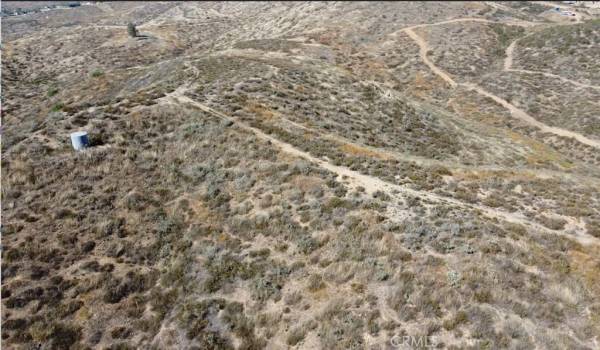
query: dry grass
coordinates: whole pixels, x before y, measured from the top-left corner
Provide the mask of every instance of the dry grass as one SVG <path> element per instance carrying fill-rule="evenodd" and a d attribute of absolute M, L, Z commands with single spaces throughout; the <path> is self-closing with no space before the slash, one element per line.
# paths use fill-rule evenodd
<path fill-rule="evenodd" d="M 375 158 L 385 160 L 390 159 L 389 156 L 380 152 L 374 151 L 370 149 L 356 145 L 350 144 L 344 144 L 339 147 L 342 152 L 352 155 L 357 156 L 362 156 Z"/>
<path fill-rule="evenodd" d="M 273 112 L 273 111 L 259 103 L 250 101 L 247 101 L 247 106 L 245 106 L 245 110 L 249 113 L 251 113 L 261 120 L 266 121 L 271 121 L 276 118 L 279 118 L 279 115 Z"/>
<path fill-rule="evenodd" d="M 399 31 L 411 25 L 464 17 L 511 16 L 482 3 L 318 3 L 131 3 L 113 2 L 53 13 L 27 15 L 36 21 L 21 23 L 22 17 L 2 18 L 9 53 L 3 61 L 2 244 L 2 338 L 5 348 L 28 348 L 43 343 L 50 348 L 296 348 L 359 349 L 388 343 L 393 335 L 430 335 L 442 340 L 446 348 L 559 348 L 592 347 L 599 329 L 599 248 L 591 236 L 600 218 L 597 154 L 575 142 L 541 134 L 514 119 L 502 107 L 459 85 L 453 90 L 418 58 L 418 46 Z M 497 68 L 503 47 L 520 32 L 503 25 L 457 23 L 423 30 L 433 51 L 427 54 L 459 81 L 482 78 L 476 74 Z M 496 93 L 519 91 L 535 102 L 542 79 L 489 75 Z M 86 129 L 94 142 L 85 152 L 73 152 L 68 137 L 70 131 Z M 149 38 L 125 41 L 126 29 L 110 26 L 131 21 L 142 21 Z M 555 119 L 569 128 L 579 121 L 576 106 Z M 575 91 L 550 82 L 551 90 L 570 99 Z M 522 19 L 536 20 L 528 8 L 510 12 Z M 226 121 L 199 107 L 206 106 L 232 117 Z M 593 133 L 594 121 L 586 118 L 579 126 Z M 549 109 L 539 109 L 541 118 L 553 117 Z M 580 94 L 591 101 L 593 94 L 581 89 Z M 448 48 L 447 35 L 456 48 Z"/>

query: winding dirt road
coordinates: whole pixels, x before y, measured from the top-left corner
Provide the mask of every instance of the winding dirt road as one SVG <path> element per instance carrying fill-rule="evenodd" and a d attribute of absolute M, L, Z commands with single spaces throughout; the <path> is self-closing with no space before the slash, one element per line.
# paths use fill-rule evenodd
<path fill-rule="evenodd" d="M 403 209 L 396 206 L 401 195 L 423 198 L 435 203 L 458 206 L 463 208 L 477 211 L 491 218 L 501 219 L 510 222 L 525 225 L 540 231 L 549 231 L 573 239 L 584 245 L 600 244 L 600 240 L 588 234 L 582 230 L 577 230 L 577 235 L 570 235 L 560 231 L 552 231 L 537 223 L 530 221 L 523 215 L 505 212 L 497 209 L 475 204 L 467 203 L 454 198 L 444 197 L 428 191 L 421 191 L 394 184 L 373 176 L 363 174 L 345 167 L 332 164 L 325 160 L 313 156 L 308 153 L 265 133 L 261 130 L 246 124 L 236 118 L 229 116 L 206 105 L 196 101 L 185 95 L 189 87 L 182 86 L 161 99 L 163 103 L 180 105 L 187 104 L 225 120 L 232 122 L 240 128 L 254 134 L 260 139 L 268 141 L 285 153 L 308 160 L 327 170 L 336 174 L 340 179 L 344 179 L 351 188 L 363 187 L 367 193 L 371 194 L 380 190 L 396 200 L 390 200 L 388 210 L 392 219 Z"/>
<path fill-rule="evenodd" d="M 453 171 L 471 171 L 475 172 L 479 171 L 502 172 L 508 171 L 505 166 L 485 165 L 465 165 L 457 162 L 428 158 L 411 154 L 367 145 L 350 140 L 345 137 L 315 129 L 283 117 L 279 117 L 279 120 L 289 125 L 317 135 L 323 138 L 337 143 L 341 146 L 348 145 L 358 147 L 390 159 L 396 159 L 403 162 L 408 161 L 426 167 L 440 166 L 445 167 Z M 510 170 L 513 174 L 544 179 L 554 178 L 559 179 L 569 179 L 573 181 L 583 181 L 600 186 L 600 180 L 596 177 L 546 169 L 521 167 L 519 168 L 511 168 Z"/>
<path fill-rule="evenodd" d="M 454 89 L 458 84 L 446 73 L 440 69 L 431 62 L 427 56 L 429 49 L 427 42 L 424 40 L 411 29 L 413 28 L 407 28 L 402 30 L 412 39 L 419 45 L 420 57 L 424 62 L 434 73 L 440 77 L 445 81 Z"/>
<path fill-rule="evenodd" d="M 514 54 L 514 50 L 518 41 L 524 38 L 523 37 L 513 41 L 507 48 L 505 52 L 506 57 L 504 61 L 504 65 L 503 67 L 504 71 L 521 73 L 528 74 L 534 74 L 543 75 L 547 77 L 558 79 L 564 82 L 583 88 L 600 89 L 600 86 L 592 85 L 583 83 L 563 77 L 563 76 L 558 75 L 540 71 L 536 71 L 512 68 Z"/>
<path fill-rule="evenodd" d="M 542 232 L 552 232 L 575 240 L 584 245 L 600 244 L 600 240 L 586 233 L 584 229 L 574 226 L 576 234 L 567 234 L 563 231 L 551 230 L 535 222 L 531 221 L 522 214 L 506 212 L 498 209 L 465 202 L 454 198 L 442 196 L 429 191 L 421 191 L 388 182 L 374 176 L 366 175 L 342 166 L 335 165 L 326 160 L 315 157 L 308 153 L 276 138 L 231 116 L 224 114 L 185 95 L 190 86 L 182 86 L 161 99 L 163 103 L 180 105 L 187 104 L 225 120 L 233 122 L 237 127 L 252 133 L 262 140 L 266 140 L 285 153 L 308 160 L 329 171 L 334 173 L 352 188 L 363 187 L 367 193 L 381 191 L 393 198 L 387 208 L 391 218 L 402 217 L 402 212 L 406 210 L 395 204 L 403 196 L 411 196 L 421 198 L 432 203 L 451 205 L 470 210 L 476 211 L 488 217 L 524 225 Z M 582 135 L 566 130 L 548 126 L 538 121 L 507 101 L 472 84 L 464 83 L 458 83 L 448 74 L 437 67 L 427 58 L 428 43 L 412 29 L 434 25 L 467 21 L 499 23 L 482 19 L 463 18 L 431 24 L 418 25 L 399 30 L 406 34 L 419 45 L 421 58 L 435 74 L 439 76 L 453 88 L 463 86 L 491 98 L 496 102 L 511 111 L 512 115 L 546 132 L 562 136 L 573 137 L 581 142 L 600 148 L 600 142 L 586 138 Z M 510 69 L 512 62 L 512 53 L 505 65 Z M 304 128 L 304 126 L 291 122 L 297 126 Z"/>
<path fill-rule="evenodd" d="M 489 20 L 481 18 L 465 18 L 461 18 L 444 21 L 433 23 L 416 25 L 404 28 L 390 35 L 395 35 L 401 32 L 403 32 L 419 45 L 420 57 L 429 68 L 446 82 L 453 88 L 457 87 L 458 85 L 447 73 L 440 69 L 431 62 L 427 56 L 429 49 L 428 43 L 424 39 L 414 32 L 414 29 L 447 24 L 463 22 L 497 23 L 503 23 L 509 25 L 515 25 L 527 27 L 537 25 L 537 23 L 524 21 L 517 21 L 501 22 Z"/>
<path fill-rule="evenodd" d="M 490 98 L 510 111 L 512 116 L 526 122 L 531 125 L 540 129 L 541 131 L 565 137 L 573 138 L 582 143 L 593 147 L 600 148 L 600 141 L 590 139 L 578 133 L 568 130 L 560 128 L 549 126 L 535 119 L 522 110 L 511 104 L 506 100 L 483 89 L 471 83 L 462 83 L 461 85 L 466 87 L 470 90 L 473 90 L 482 95 Z"/>
<path fill-rule="evenodd" d="M 428 59 L 427 54 L 429 47 L 427 42 L 423 38 L 413 31 L 413 28 L 425 27 L 429 25 L 419 25 L 402 29 L 419 47 L 419 54 L 424 63 L 437 75 L 449 84 L 453 88 L 459 86 L 463 86 L 482 95 L 490 98 L 510 111 L 512 116 L 525 122 L 545 132 L 554 134 L 560 136 L 573 138 L 582 143 L 596 148 L 600 148 L 600 141 L 589 138 L 581 134 L 565 129 L 547 125 L 537 120 L 522 110 L 502 98 L 471 83 L 458 83 L 445 72 L 436 66 Z M 511 68 L 512 64 L 515 41 L 507 49 L 507 57 L 504 62 L 504 71 L 518 71 Z M 465 21 L 472 21 L 476 19 L 459 19 L 455 20 L 439 22 L 431 25 L 437 25 L 441 24 Z M 477 20 L 477 22 L 493 22 L 485 20 Z M 576 83 L 580 85 L 584 86 L 586 84 Z"/>
<path fill-rule="evenodd" d="M 414 29 L 426 27 L 435 26 L 454 23 L 465 22 L 476 22 L 498 24 L 514 25 L 518 26 L 527 27 L 535 26 L 541 24 L 541 23 L 532 22 L 521 20 L 501 21 L 497 21 L 474 17 L 463 17 L 449 20 L 432 23 L 427 23 L 415 25 L 403 28 L 397 31 L 390 34 L 391 35 L 395 35 L 407 29 Z"/>

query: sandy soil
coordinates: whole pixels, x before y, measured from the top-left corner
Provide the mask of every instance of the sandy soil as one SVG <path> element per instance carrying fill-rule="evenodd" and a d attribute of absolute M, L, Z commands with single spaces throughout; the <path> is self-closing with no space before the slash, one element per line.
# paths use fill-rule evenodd
<path fill-rule="evenodd" d="M 351 188 L 363 187 L 370 194 L 380 190 L 393 198 L 408 195 L 427 199 L 433 202 L 458 206 L 479 211 L 491 218 L 501 219 L 511 222 L 526 225 L 541 231 L 550 231 L 543 226 L 527 219 L 522 214 L 510 213 L 480 205 L 466 203 L 456 199 L 444 197 L 427 191 L 419 191 L 387 182 L 376 177 L 363 174 L 344 167 L 332 164 L 325 160 L 313 156 L 308 153 L 265 133 L 261 130 L 246 124 L 234 118 L 194 100 L 184 94 L 191 88 L 183 86 L 163 98 L 162 103 L 175 104 L 188 104 L 218 117 L 232 122 L 242 129 L 253 133 L 259 138 L 270 142 L 285 153 L 305 159 L 315 163 L 321 167 L 334 173 L 340 178 L 344 179 Z M 551 231 L 560 235 L 565 235 L 576 240 L 581 244 L 586 245 L 600 244 L 600 239 L 587 234 L 584 230 L 577 230 L 577 235 L 569 235 L 561 231 Z M 394 209 L 391 205 L 389 210 L 393 213 Z M 389 201 L 393 203 L 398 201 Z"/>
<path fill-rule="evenodd" d="M 471 83 L 461 83 L 461 85 L 482 95 L 490 98 L 510 111 L 513 116 L 545 132 L 551 133 L 560 136 L 573 138 L 582 143 L 596 148 L 600 148 L 600 141 L 591 139 L 581 134 L 565 129 L 549 126 L 537 120 L 522 110 L 511 104 L 506 100 L 483 89 Z M 428 59 L 427 54 L 429 49 L 426 41 L 412 30 L 414 28 L 428 26 L 426 25 L 420 25 L 403 29 L 404 32 L 419 45 L 419 52 L 421 58 L 428 67 L 437 75 L 449 84 L 453 88 L 458 86 L 459 84 L 455 81 L 445 72 L 436 66 Z M 514 46 L 507 48 L 507 58 L 504 64 L 505 70 L 511 70 Z M 432 25 L 436 25 L 462 21 L 471 21 L 475 19 L 457 19 L 452 21 L 444 21 Z"/>
<path fill-rule="evenodd" d="M 557 75 L 549 73 L 538 71 L 527 70 L 519 69 L 513 69 L 512 67 L 514 54 L 514 50 L 518 41 L 523 38 L 519 38 L 512 42 L 507 48 L 505 52 L 506 57 L 504 63 L 504 71 L 509 71 L 528 74 L 538 74 L 543 75 L 547 77 L 558 79 L 565 82 L 572 84 L 579 87 L 585 88 L 600 89 L 600 86 L 592 85 L 579 82 Z"/>

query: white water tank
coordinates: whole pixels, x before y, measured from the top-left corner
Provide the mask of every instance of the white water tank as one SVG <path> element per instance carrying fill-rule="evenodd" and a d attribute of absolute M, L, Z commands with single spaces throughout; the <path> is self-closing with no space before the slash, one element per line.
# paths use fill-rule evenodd
<path fill-rule="evenodd" d="M 73 148 L 78 151 L 88 147 L 89 145 L 89 139 L 86 131 L 79 131 L 70 134 Z"/>

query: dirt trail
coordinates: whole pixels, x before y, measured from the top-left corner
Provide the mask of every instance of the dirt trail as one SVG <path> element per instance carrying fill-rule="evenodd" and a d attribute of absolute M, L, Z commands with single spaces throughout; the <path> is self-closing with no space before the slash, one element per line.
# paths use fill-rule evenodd
<path fill-rule="evenodd" d="M 398 31 L 391 34 L 392 35 L 396 34 L 401 31 L 408 29 L 413 29 L 425 27 L 441 25 L 462 22 L 472 22 L 491 23 L 500 24 L 513 25 L 527 27 L 536 26 L 542 23 L 531 22 L 522 20 L 502 21 L 496 21 L 482 18 L 470 17 L 462 17 L 464 18 L 459 18 L 443 21 L 432 23 L 419 24 L 417 25 L 406 27 Z"/>
<path fill-rule="evenodd" d="M 429 49 L 427 42 L 418 35 L 410 28 L 405 28 L 404 32 L 419 45 L 419 51 L 421 58 L 424 62 L 434 73 L 440 77 L 445 81 L 453 88 L 457 87 L 457 83 L 446 73 L 433 64 L 427 57 L 427 53 Z"/>
<path fill-rule="evenodd" d="M 509 69 L 508 71 L 523 73 L 528 74 L 536 74 L 543 75 L 547 77 L 558 79 L 564 82 L 572 84 L 582 88 L 600 89 L 600 86 L 592 85 L 578 82 L 561 76 L 549 73 L 539 71 L 535 71 L 519 69 Z"/>
<path fill-rule="evenodd" d="M 426 191 L 421 191 L 383 181 L 379 178 L 357 172 L 345 167 L 334 165 L 325 160 L 313 156 L 308 153 L 265 133 L 261 130 L 246 124 L 235 118 L 213 109 L 186 96 L 187 87 L 181 87 L 161 99 L 165 103 L 185 103 L 218 117 L 235 123 L 238 127 L 254 134 L 259 138 L 270 142 L 284 152 L 291 155 L 306 159 L 335 174 L 346 181 L 351 188 L 363 187 L 367 193 L 373 193 L 380 190 L 393 198 L 399 198 L 400 194 L 417 197 L 441 204 L 453 205 L 478 211 L 491 218 L 501 219 L 510 222 L 526 225 L 541 231 L 550 231 L 538 223 L 530 221 L 522 215 L 504 212 L 496 209 L 474 204 L 466 203 L 456 199 L 442 196 Z M 580 231 L 575 235 L 569 235 L 559 231 L 551 231 L 557 234 L 565 236 L 576 240 L 583 245 L 600 244 L 600 240 Z M 389 208 L 392 214 L 397 213 L 397 208 Z M 398 202 L 391 199 L 390 203 Z"/>
<path fill-rule="evenodd" d="M 457 162 L 433 159 L 402 152 L 395 151 L 378 147 L 374 147 L 359 143 L 338 135 L 321 131 L 301 124 L 284 117 L 279 117 L 279 120 L 295 127 L 320 136 L 321 137 L 333 141 L 341 145 L 351 145 L 379 154 L 384 157 L 404 161 L 414 162 L 420 166 L 430 167 L 435 166 L 442 166 L 454 171 L 470 171 L 475 172 L 479 171 L 502 172 L 510 171 L 516 175 L 530 176 L 542 179 L 556 178 L 559 179 L 568 179 L 578 181 L 584 181 L 600 185 L 600 179 L 590 176 L 554 170 L 522 167 L 520 168 L 508 168 L 504 166 L 490 165 L 465 165 Z"/>
<path fill-rule="evenodd" d="M 518 41 L 525 37 L 521 37 L 521 38 L 514 40 L 507 48 L 505 52 L 506 57 L 504 61 L 504 65 L 503 67 L 504 71 L 515 72 L 529 74 L 536 74 L 543 75 L 547 77 L 558 79 L 565 82 L 584 88 L 600 89 L 600 86 L 592 85 L 583 83 L 566 78 L 559 75 L 549 73 L 540 71 L 536 71 L 512 68 L 514 54 L 514 50 Z"/>
<path fill-rule="evenodd" d="M 471 83 L 464 83 L 458 84 L 446 73 L 433 64 L 427 57 L 428 45 L 426 41 L 412 30 L 412 28 L 427 26 L 428 25 L 420 25 L 403 29 L 406 34 L 418 44 L 420 48 L 419 53 L 422 60 L 429 66 L 432 71 L 454 88 L 460 85 L 492 99 L 510 111 L 513 116 L 531 125 L 540 129 L 544 132 L 551 133 L 560 136 L 573 138 L 582 143 L 596 148 L 600 148 L 600 141 L 591 139 L 581 134 L 575 132 L 560 128 L 548 126 L 532 117 L 522 110 L 511 104 L 506 100 L 487 91 Z M 506 48 L 511 57 L 504 61 L 504 68 L 512 66 L 512 53 L 514 50 L 514 45 L 510 50 Z M 453 22 L 451 21 L 437 22 L 435 25 Z M 466 19 L 458 19 L 454 22 L 463 21 Z"/>
<path fill-rule="evenodd" d="M 537 120 L 504 99 L 493 94 L 471 83 L 463 83 L 462 85 L 482 95 L 492 99 L 510 111 L 513 116 L 529 124 L 538 128 L 542 131 L 565 137 L 574 138 L 580 142 L 596 148 L 600 148 L 600 141 L 590 139 L 578 133 L 570 131 L 565 129 L 549 126 Z"/>
<path fill-rule="evenodd" d="M 526 26 L 532 26 L 537 25 L 537 23 L 524 21 L 519 21 L 501 22 L 489 20 L 481 18 L 460 18 L 433 23 L 416 25 L 404 28 L 390 35 L 395 35 L 400 32 L 404 32 L 419 45 L 420 50 L 420 55 L 425 64 L 436 74 L 449 84 L 453 88 L 458 85 L 449 75 L 440 69 L 431 62 L 427 56 L 429 49 L 427 42 L 425 40 L 415 33 L 413 29 L 446 24 L 462 22 L 500 23 L 511 25 Z"/>
<path fill-rule="evenodd" d="M 506 71 L 512 70 L 511 69 L 513 63 L 513 59 L 514 49 L 516 45 L 517 41 L 521 38 L 515 40 L 509 45 L 505 51 L 505 55 L 506 57 L 504 61 L 503 69 Z"/>

